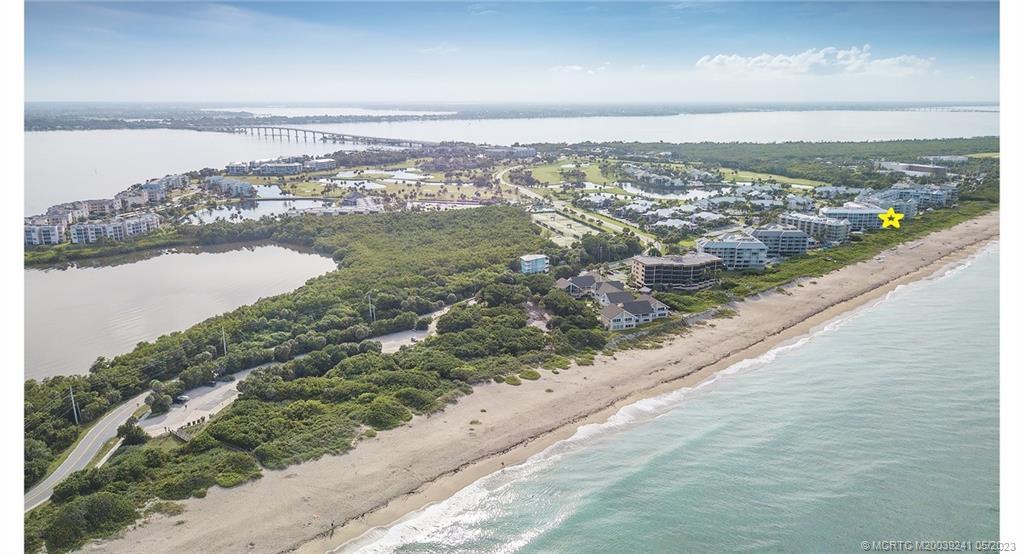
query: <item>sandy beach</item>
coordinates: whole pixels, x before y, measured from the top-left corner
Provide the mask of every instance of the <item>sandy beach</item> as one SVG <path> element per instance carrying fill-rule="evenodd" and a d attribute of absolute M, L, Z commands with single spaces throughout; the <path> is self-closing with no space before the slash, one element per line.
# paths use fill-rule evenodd
<path fill-rule="evenodd" d="M 574 367 L 556 374 L 545 371 L 539 381 L 524 381 L 521 386 L 494 384 L 480 386 L 441 413 L 415 419 L 407 425 L 360 442 L 350 453 L 321 459 L 279 471 L 266 471 L 260 480 L 231 489 L 211 488 L 206 498 L 185 500 L 185 513 L 175 516 L 158 516 L 124 533 L 121 537 L 84 546 L 84 552 L 323 552 L 332 550 L 372 528 L 388 524 L 413 511 L 447 497 L 485 475 L 520 462 L 556 442 L 571 436 L 580 425 L 602 422 L 624 405 L 703 381 L 716 372 L 809 333 L 842 314 L 879 299 L 898 286 L 924 278 L 974 253 L 999 236 L 999 215 L 997 211 L 887 251 L 872 259 L 758 298 L 736 303 L 734 318 L 710 320 L 667 342 L 661 349 L 621 352 L 612 357 L 598 357 L 593 366 Z"/>

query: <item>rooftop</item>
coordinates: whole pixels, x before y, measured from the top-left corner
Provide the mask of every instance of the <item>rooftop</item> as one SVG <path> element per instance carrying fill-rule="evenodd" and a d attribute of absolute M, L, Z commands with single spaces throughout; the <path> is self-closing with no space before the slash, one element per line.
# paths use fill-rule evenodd
<path fill-rule="evenodd" d="M 677 265 L 681 266 L 692 265 L 698 265 L 717 262 L 722 260 L 714 255 L 703 253 L 689 253 L 682 255 L 654 256 L 634 256 L 632 259 L 647 265 Z"/>

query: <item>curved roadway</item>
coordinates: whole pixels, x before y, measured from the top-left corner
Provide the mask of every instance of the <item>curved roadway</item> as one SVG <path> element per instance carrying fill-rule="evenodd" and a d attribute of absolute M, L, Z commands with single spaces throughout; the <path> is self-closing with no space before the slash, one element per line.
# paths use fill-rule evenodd
<path fill-rule="evenodd" d="M 71 473 L 85 468 L 89 463 L 99 452 L 104 444 L 110 439 L 116 436 L 117 428 L 129 418 L 143 402 L 149 391 L 128 400 L 106 414 L 92 426 L 75 446 L 73 450 L 57 469 L 26 493 L 24 497 L 24 508 L 26 512 L 48 500 L 52 494 L 54 487 Z"/>

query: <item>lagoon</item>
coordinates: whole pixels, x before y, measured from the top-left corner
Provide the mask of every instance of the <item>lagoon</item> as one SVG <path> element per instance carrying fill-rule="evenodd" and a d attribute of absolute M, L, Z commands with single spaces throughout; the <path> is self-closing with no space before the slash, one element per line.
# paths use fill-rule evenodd
<path fill-rule="evenodd" d="M 295 125 L 304 128 L 376 136 L 438 141 L 459 140 L 496 144 L 539 142 L 621 141 L 712 142 L 749 141 L 759 142 L 916 139 L 999 135 L 999 112 L 837 111 L 745 112 L 642 117 L 602 117 L 415 121 L 370 123 Z M 79 199 L 109 197 L 132 184 L 163 175 L 208 167 L 221 168 L 230 161 L 259 159 L 287 155 L 310 154 L 322 155 L 341 150 L 364 149 L 362 145 L 288 141 L 282 139 L 220 133 L 156 129 L 148 130 L 47 131 L 25 133 L 26 163 L 25 194 L 25 214 L 41 213 L 50 205 Z"/>
<path fill-rule="evenodd" d="M 464 141 L 504 145 L 516 143 L 605 141 L 642 142 L 758 142 L 763 143 L 793 141 L 853 141 L 994 136 L 999 134 L 999 112 L 993 112 L 842 110 L 786 111 L 738 112 L 632 117 L 593 117 L 522 119 L 443 120 L 299 125 L 295 127 L 382 137 L 437 141 Z"/>
<path fill-rule="evenodd" d="M 144 130 L 46 131 L 25 133 L 25 215 L 40 213 L 56 203 L 95 198 L 108 198 L 134 184 L 152 178 L 209 167 L 222 169 L 230 161 L 262 159 L 287 155 L 325 154 L 343 150 L 365 149 L 365 146 L 291 141 L 225 133 L 156 129 Z"/>
<path fill-rule="evenodd" d="M 260 298 L 288 292 L 302 285 L 310 278 L 333 270 L 336 264 L 328 258 L 279 246 L 263 245 L 232 249 L 174 251 L 149 257 L 130 257 L 117 260 L 119 265 L 82 265 L 64 269 L 25 269 L 25 378 L 41 379 L 50 376 L 86 373 L 97 356 L 109 357 L 130 351 L 138 342 L 152 340 L 164 334 L 184 329 L 207 318 L 253 302 Z"/>

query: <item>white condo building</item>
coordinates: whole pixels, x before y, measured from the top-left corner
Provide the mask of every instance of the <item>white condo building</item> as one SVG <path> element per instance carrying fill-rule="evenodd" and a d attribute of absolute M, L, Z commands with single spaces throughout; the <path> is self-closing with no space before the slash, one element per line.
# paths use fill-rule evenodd
<path fill-rule="evenodd" d="M 859 231 L 875 229 L 880 229 L 882 225 L 882 221 L 878 214 L 884 213 L 886 210 L 874 205 L 851 202 L 846 202 L 843 207 L 825 207 L 820 210 L 820 214 L 825 217 L 833 219 L 844 220 L 849 222 L 851 231 Z"/>
<path fill-rule="evenodd" d="M 159 228 L 160 220 L 158 215 L 147 213 L 113 218 L 105 221 L 73 224 L 70 228 L 71 243 L 82 244 L 94 243 L 102 239 L 113 240 L 122 240 L 135 236 L 149 233 Z"/>
<path fill-rule="evenodd" d="M 780 223 L 795 227 L 822 242 L 836 244 L 844 242 L 848 239 L 850 228 L 849 222 L 844 220 L 830 219 L 825 217 L 800 213 L 786 213 L 779 216 Z"/>
<path fill-rule="evenodd" d="M 51 222 L 44 220 L 34 220 L 26 218 L 24 228 L 25 246 L 52 245 L 58 244 L 64 241 L 66 226 L 63 222 Z"/>
<path fill-rule="evenodd" d="M 249 164 L 245 162 L 232 162 L 227 164 L 225 168 L 225 172 L 229 175 L 244 175 L 249 173 Z"/>
<path fill-rule="evenodd" d="M 304 168 L 308 171 L 321 171 L 335 169 L 337 166 L 337 161 L 332 158 L 321 158 L 317 159 L 314 159 L 304 162 Z"/>
<path fill-rule="evenodd" d="M 291 175 L 301 173 L 303 170 L 303 164 L 298 162 L 292 163 L 267 163 L 262 165 L 257 169 L 257 173 L 261 175 Z"/>
<path fill-rule="evenodd" d="M 769 256 L 785 257 L 805 254 L 808 248 L 809 236 L 806 232 L 790 225 L 776 224 L 770 224 L 752 231 L 752 235 L 766 245 Z"/>
<path fill-rule="evenodd" d="M 729 270 L 739 270 L 761 268 L 767 263 L 768 247 L 761 241 L 749 235 L 736 233 L 715 239 L 700 239 L 697 244 L 699 252 L 712 255 L 721 259 L 725 267 Z"/>

